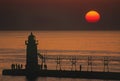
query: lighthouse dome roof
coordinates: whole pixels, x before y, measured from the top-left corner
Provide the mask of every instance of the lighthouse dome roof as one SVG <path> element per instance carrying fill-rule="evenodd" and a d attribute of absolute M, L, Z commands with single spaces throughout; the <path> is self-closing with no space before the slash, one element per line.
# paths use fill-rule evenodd
<path fill-rule="evenodd" d="M 29 39 L 34 39 L 35 37 L 32 32 L 31 33 L 28 38 Z"/>

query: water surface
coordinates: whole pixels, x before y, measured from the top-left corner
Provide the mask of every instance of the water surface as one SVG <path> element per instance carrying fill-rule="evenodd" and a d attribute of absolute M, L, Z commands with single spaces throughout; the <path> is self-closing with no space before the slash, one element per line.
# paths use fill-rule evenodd
<path fill-rule="evenodd" d="M 115 52 L 120 52 L 120 32 L 118 31 L 32 31 L 36 38 L 39 42 L 38 49 L 41 50 L 82 50 L 97 51 L 101 51 L 114 52 L 114 54 L 108 54 L 100 53 L 90 54 L 88 55 L 103 56 L 115 56 L 119 57 L 120 55 Z M 12 63 L 21 63 L 25 65 L 25 64 L 26 51 L 25 40 L 27 40 L 28 36 L 29 35 L 31 31 L 1 31 L 0 34 L 0 72 L 2 72 L 2 69 L 9 68 Z M 63 78 L 56 78 L 42 77 L 38 77 L 35 81 L 74 81 L 107 81 L 105 80 L 98 80 L 90 79 L 92 80 L 86 79 L 81 79 Z M 0 81 L 21 81 L 29 81 L 23 76 L 18 76 L 14 77 L 10 76 L 2 76 L 1 74 L 1 79 Z M 114 64 L 112 65 L 116 64 L 118 65 L 116 70 L 113 70 L 114 71 L 120 72 L 119 65 L 120 67 L 120 61 L 116 62 L 112 63 Z M 50 65 L 50 68 L 54 68 L 56 66 Z M 114 80 L 107 80 L 110 81 L 116 81 Z M 85 69 L 83 70 L 86 70 L 86 66 Z M 63 53 L 62 53 L 63 55 L 65 54 Z M 114 67 L 113 65 L 112 67 L 110 68 Z M 99 66 L 98 70 L 100 68 Z M 112 69 L 110 70 L 112 71 Z M 102 69 L 102 66 L 101 67 Z"/>

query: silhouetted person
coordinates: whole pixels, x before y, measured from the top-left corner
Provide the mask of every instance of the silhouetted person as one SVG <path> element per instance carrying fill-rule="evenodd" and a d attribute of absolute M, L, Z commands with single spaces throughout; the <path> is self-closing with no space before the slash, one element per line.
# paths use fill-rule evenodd
<path fill-rule="evenodd" d="M 18 69 L 22 68 L 20 66 L 20 64 L 17 65 Z"/>
<path fill-rule="evenodd" d="M 11 66 L 12 71 L 13 70 L 15 69 L 15 65 L 13 63 Z"/>
<path fill-rule="evenodd" d="M 21 70 L 23 67 L 22 63 L 20 66 Z"/>
<path fill-rule="evenodd" d="M 47 65 L 45 63 L 44 68 L 46 71 L 47 69 Z"/>
<path fill-rule="evenodd" d="M 80 65 L 80 71 L 82 71 L 82 65 Z"/>

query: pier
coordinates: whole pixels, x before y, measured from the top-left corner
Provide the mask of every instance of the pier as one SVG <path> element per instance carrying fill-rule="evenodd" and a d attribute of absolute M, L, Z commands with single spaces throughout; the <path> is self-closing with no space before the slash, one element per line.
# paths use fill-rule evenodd
<path fill-rule="evenodd" d="M 17 68 L 15 68 L 15 64 L 11 65 L 11 69 L 4 69 L 2 73 L 4 75 L 21 76 L 26 76 L 30 77 L 35 76 L 54 77 L 63 77 L 78 78 L 82 78 L 99 79 L 111 79 L 120 80 L 120 72 L 115 72 L 110 69 L 119 69 L 120 63 L 120 57 L 116 56 L 111 56 L 108 54 L 120 54 L 119 52 L 111 52 L 101 51 L 77 50 L 38 50 L 37 48 L 38 42 L 33 34 L 32 33 L 28 36 L 28 40 L 25 41 L 26 49 L 26 62 L 25 69 L 22 69 L 23 65 L 17 65 Z M 51 63 L 55 64 L 55 68 L 53 69 L 49 69 L 49 64 Z M 104 56 L 98 55 L 100 56 L 96 56 L 96 54 L 105 54 Z M 69 66 L 69 69 L 65 67 Z M 100 68 L 96 70 L 95 68 Z"/>

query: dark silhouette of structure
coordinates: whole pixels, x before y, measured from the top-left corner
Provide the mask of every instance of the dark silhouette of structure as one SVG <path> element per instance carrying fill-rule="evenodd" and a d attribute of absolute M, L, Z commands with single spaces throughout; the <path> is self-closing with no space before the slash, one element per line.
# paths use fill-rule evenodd
<path fill-rule="evenodd" d="M 87 71 L 92 71 L 92 56 L 89 56 L 88 58 L 88 62 Z"/>
<path fill-rule="evenodd" d="M 71 60 L 71 70 L 75 70 L 76 72 L 76 65 L 77 61 L 76 57 L 72 57 Z"/>
<path fill-rule="evenodd" d="M 25 69 L 22 69 L 23 65 L 21 64 L 11 64 L 11 69 L 4 69 L 2 73 L 4 75 L 24 75 L 31 78 L 32 77 L 36 76 L 55 77 L 68 77 L 79 78 L 83 78 L 100 79 L 113 79 L 120 80 L 120 72 L 109 72 L 109 66 L 108 68 L 109 62 L 109 61 L 108 57 L 104 57 L 104 60 L 103 61 L 103 56 L 102 59 L 103 63 L 104 67 L 104 72 L 93 71 L 92 72 L 93 61 L 93 59 L 94 61 L 93 56 L 86 56 L 88 58 L 84 58 L 87 60 L 87 71 L 83 71 L 82 68 L 83 68 L 82 66 L 84 65 L 79 65 L 78 63 L 84 56 L 80 56 L 80 58 L 74 55 L 72 56 L 67 56 L 69 55 L 65 56 L 63 55 L 58 56 L 50 55 L 52 56 L 48 55 L 48 56 L 44 54 L 45 55 L 41 55 L 40 52 L 39 54 L 37 48 L 38 42 L 33 34 L 32 33 L 28 36 L 28 40 L 26 42 L 25 40 L 26 48 L 26 64 Z M 57 70 L 49 70 L 46 63 L 46 59 L 49 60 L 47 59 L 51 60 L 55 60 L 57 64 L 56 69 Z M 70 61 L 71 65 L 71 70 L 62 70 L 61 68 L 61 64 L 62 62 L 60 61 L 66 61 L 64 60 Z M 41 63 L 39 66 L 38 61 L 38 57 L 40 58 L 41 62 Z M 77 66 L 78 64 L 80 69 L 78 72 L 76 67 Z M 107 69 L 107 72 L 105 72 L 106 71 Z"/>
<path fill-rule="evenodd" d="M 27 54 L 26 58 L 27 56 L 26 61 L 26 70 L 31 71 L 38 71 L 40 67 L 38 64 L 38 55 L 37 48 L 38 42 L 35 37 L 32 33 L 31 31 L 31 33 L 28 37 L 28 41 L 25 41 L 25 43 L 27 46 L 26 50 Z"/>
<path fill-rule="evenodd" d="M 109 58 L 108 57 L 104 57 L 104 72 L 109 72 Z"/>
<path fill-rule="evenodd" d="M 56 66 L 56 70 L 62 70 L 61 65 L 61 59 L 59 55 L 56 60 L 57 65 Z"/>

